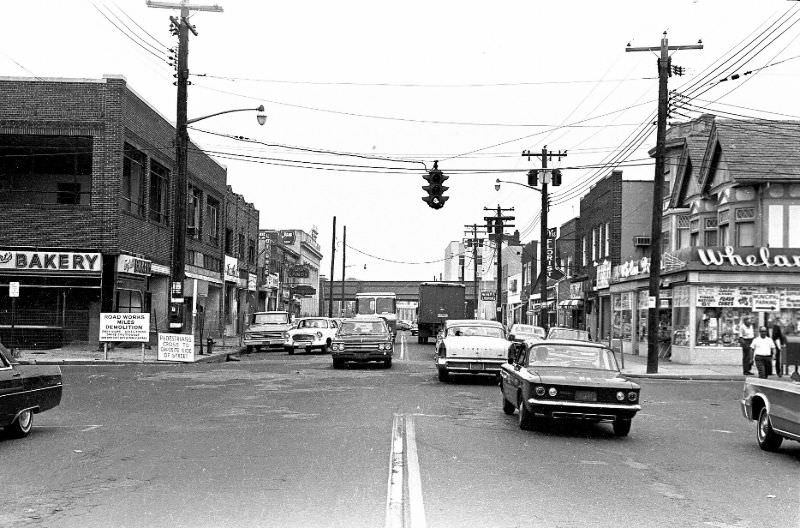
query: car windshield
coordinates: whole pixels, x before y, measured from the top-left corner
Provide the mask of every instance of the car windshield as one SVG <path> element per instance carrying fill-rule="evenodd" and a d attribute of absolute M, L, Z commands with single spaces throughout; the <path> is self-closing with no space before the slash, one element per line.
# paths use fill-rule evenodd
<path fill-rule="evenodd" d="M 306 319 L 299 322 L 298 328 L 327 328 L 327 324 L 326 320 L 322 319 Z"/>
<path fill-rule="evenodd" d="M 568 328 L 551 328 L 547 335 L 547 339 L 567 339 L 589 341 L 588 331 L 575 329 Z"/>
<path fill-rule="evenodd" d="M 288 314 L 284 313 L 255 313 L 252 320 L 253 324 L 288 324 Z"/>
<path fill-rule="evenodd" d="M 613 352 L 601 346 L 591 346 L 556 344 L 536 344 L 529 349 L 528 362 L 528 367 L 551 367 L 619 371 Z"/>
<path fill-rule="evenodd" d="M 346 321 L 341 324 L 339 335 L 356 334 L 380 334 L 387 333 L 387 328 L 384 322 L 380 321 Z"/>
<path fill-rule="evenodd" d="M 478 336 L 498 338 L 505 338 L 504 333 L 502 329 L 497 327 L 483 326 L 477 326 L 459 325 L 448 328 L 447 332 L 447 336 Z"/>

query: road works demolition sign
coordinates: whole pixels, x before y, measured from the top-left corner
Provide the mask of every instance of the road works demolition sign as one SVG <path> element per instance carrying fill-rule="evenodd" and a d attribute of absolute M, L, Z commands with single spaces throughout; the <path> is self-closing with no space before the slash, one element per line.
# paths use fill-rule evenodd
<path fill-rule="evenodd" d="M 150 313 L 100 313 L 99 338 L 99 342 L 149 342 Z"/>

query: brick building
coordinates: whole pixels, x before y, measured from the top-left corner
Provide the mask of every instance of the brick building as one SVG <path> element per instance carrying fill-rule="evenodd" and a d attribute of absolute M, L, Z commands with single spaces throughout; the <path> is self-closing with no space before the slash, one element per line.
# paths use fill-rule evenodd
<path fill-rule="evenodd" d="M 224 323 L 226 335 L 237 335 L 243 331 L 251 314 L 258 310 L 257 301 L 257 245 L 259 233 L 259 213 L 252 204 L 247 202 L 243 196 L 236 193 L 227 185 L 225 200 L 226 223 L 224 241 L 225 266 L 224 275 L 225 286 L 224 305 Z"/>
<path fill-rule="evenodd" d="M 136 94 L 119 75 L 96 80 L 72 79 L 0 78 L 0 188 L 0 292 L 14 281 L 22 285 L 16 307 L 17 338 L 21 346 L 59 346 L 66 343 L 97 343 L 100 312 L 149 312 L 152 331 L 165 331 L 167 323 L 172 231 L 173 224 L 171 178 L 174 171 L 174 126 Z M 226 170 L 195 146 L 190 144 L 188 161 L 187 256 L 186 306 L 195 298 L 202 310 L 206 334 L 218 335 L 223 303 L 222 289 L 225 242 Z M 9 317 L 8 296 L 0 293 L 0 338 L 7 342 Z M 186 321 L 191 320 L 191 310 L 184 311 Z"/>

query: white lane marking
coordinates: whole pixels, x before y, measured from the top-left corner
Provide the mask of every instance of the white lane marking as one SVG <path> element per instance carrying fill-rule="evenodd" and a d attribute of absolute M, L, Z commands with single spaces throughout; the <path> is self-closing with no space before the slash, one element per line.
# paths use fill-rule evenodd
<path fill-rule="evenodd" d="M 82 428 L 81 432 L 85 432 L 90 431 L 97 428 L 102 427 L 102 425 L 90 425 L 83 429 Z"/>
<path fill-rule="evenodd" d="M 732 434 L 732 431 L 716 429 L 712 429 L 712 432 L 715 432 L 727 434 Z"/>
<path fill-rule="evenodd" d="M 406 337 L 404 333 L 401 337 L 401 351 L 400 358 L 403 360 L 407 359 L 406 358 Z"/>
<path fill-rule="evenodd" d="M 408 477 L 408 503 L 410 524 L 410 528 L 425 528 L 426 523 L 421 482 L 415 435 L 414 419 L 412 415 L 406 415 L 406 452 L 407 462 L 406 466 Z"/>
<path fill-rule="evenodd" d="M 390 451 L 390 470 L 388 482 L 385 528 L 403 528 L 404 521 L 403 508 L 403 429 L 404 416 L 400 414 L 394 414 L 392 425 L 392 437 Z"/>

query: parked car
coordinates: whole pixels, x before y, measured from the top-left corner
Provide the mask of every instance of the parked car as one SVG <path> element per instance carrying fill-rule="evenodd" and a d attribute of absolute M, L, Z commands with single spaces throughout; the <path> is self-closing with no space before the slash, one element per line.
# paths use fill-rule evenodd
<path fill-rule="evenodd" d="M 756 439 L 761 449 L 767 451 L 778 451 L 784 439 L 800 441 L 800 382 L 749 377 L 744 381 L 743 396 L 741 403 L 741 409 L 746 419 L 757 421 L 756 432 Z"/>
<path fill-rule="evenodd" d="M 385 320 L 381 318 L 362 318 L 345 319 L 341 324 L 331 345 L 331 352 L 333 364 L 333 368 L 342 368 L 347 361 L 358 362 L 367 362 L 378 361 L 382 362 L 386 368 L 390 368 L 392 364 L 393 346 L 393 335 Z"/>
<path fill-rule="evenodd" d="M 612 422 L 614 435 L 625 436 L 629 434 L 633 418 L 640 409 L 640 386 L 624 377 L 620 371 L 613 351 L 603 345 L 582 341 L 547 340 L 526 344 L 517 344 L 509 359 L 500 369 L 503 410 L 508 416 L 518 411 L 518 421 L 520 429 L 531 430 L 540 416 L 558 419 L 575 419 L 599 422 Z"/>
<path fill-rule="evenodd" d="M 54 408 L 60 404 L 63 388 L 61 371 L 58 366 L 21 364 L 13 362 L 0 350 L 0 426 L 6 436 L 13 438 L 21 438 L 26 436 L 31 432 L 33 421 L 33 415 Z"/>
<path fill-rule="evenodd" d="M 417 336 L 418 334 L 418 325 L 416 322 L 412 322 L 410 326 L 410 332 L 412 336 Z"/>
<path fill-rule="evenodd" d="M 277 346 L 283 347 L 286 343 L 288 338 L 288 332 L 291 327 L 290 314 L 285 311 L 269 311 L 265 312 L 257 312 L 252 314 L 248 325 L 244 333 L 244 337 L 243 342 L 248 353 L 263 347 L 267 348 Z"/>
<path fill-rule="evenodd" d="M 537 340 L 541 340 L 545 338 L 546 332 L 544 328 L 537 326 L 522 324 L 516 323 L 518 324 L 513 324 L 509 330 L 508 337 L 509 341 L 523 342 L 530 339 Z"/>
<path fill-rule="evenodd" d="M 312 349 L 319 349 L 323 352 L 326 352 L 330 346 L 335 336 L 338 329 L 338 325 L 335 320 L 322 317 L 299 318 L 295 328 L 289 330 L 286 343 L 283 347 L 291 356 L 298 348 L 310 353 Z"/>
<path fill-rule="evenodd" d="M 505 329 L 501 323 L 495 321 L 458 319 L 446 321 L 442 330 L 437 337 L 435 360 L 439 381 L 447 381 L 451 373 L 486 374 L 498 374 L 500 370 L 500 365 L 505 362 L 512 344 L 506 339 Z"/>
<path fill-rule="evenodd" d="M 551 327 L 546 337 L 547 340 L 568 340 L 591 341 L 588 331 L 563 327 Z"/>

